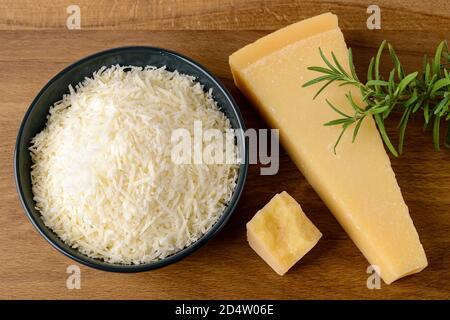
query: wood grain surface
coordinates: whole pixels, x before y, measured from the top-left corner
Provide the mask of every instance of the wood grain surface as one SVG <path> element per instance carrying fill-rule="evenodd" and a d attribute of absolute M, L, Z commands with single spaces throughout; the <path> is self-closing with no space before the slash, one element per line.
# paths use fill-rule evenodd
<path fill-rule="evenodd" d="M 1 0 L 0 5 L 0 12 L 6 12 L 0 18 L 0 29 L 6 30 L 29 29 L 60 29 L 66 26 L 66 7 L 75 3 L 82 11 L 82 29 L 133 30 L 177 30 L 181 29 L 200 30 L 272 30 L 323 12 L 332 11 L 341 18 L 341 29 L 366 30 L 366 8 L 373 3 L 382 9 L 384 30 L 450 30 L 450 1 L 446 0 L 380 0 L 376 1 L 368 0 L 295 0 L 227 0 L 151 0 L 147 1 L 137 0 L 80 0 L 76 1 L 70 0 Z"/>
<path fill-rule="evenodd" d="M 428 257 L 429 265 L 423 272 L 400 280 L 391 285 L 382 284 L 380 290 L 368 290 L 366 284 L 368 263 L 284 152 L 280 155 L 280 172 L 274 176 L 260 176 L 257 164 L 250 166 L 247 184 L 236 212 L 221 233 L 198 251 L 180 262 L 159 270 L 136 274 L 112 274 L 81 266 L 81 290 L 70 290 L 66 288 L 67 267 L 75 263 L 52 248 L 34 229 L 21 208 L 15 188 L 13 174 L 13 154 L 16 135 L 21 119 L 33 98 L 51 77 L 70 63 L 99 50 L 126 45 L 153 45 L 168 48 L 189 56 L 206 66 L 224 82 L 238 102 L 248 127 L 263 128 L 268 127 L 234 86 L 227 62 L 230 53 L 274 29 L 303 18 L 329 10 L 338 14 L 348 43 L 354 50 L 357 68 L 363 75 L 370 57 L 382 39 L 389 39 L 398 49 L 398 53 L 409 71 L 419 67 L 423 53 L 431 53 L 439 41 L 449 37 L 450 15 L 449 1 L 377 1 L 382 11 L 382 30 L 370 31 L 365 27 L 367 1 L 178 1 L 156 2 L 132 1 L 78 1 L 82 15 L 82 29 L 78 32 L 65 30 L 66 7 L 72 1 L 18 1 L 2 0 L 0 4 L 0 291 L 0 298 L 169 299 L 244 299 L 327 299 L 450 299 L 450 150 L 434 151 L 430 133 L 422 131 L 422 118 L 414 119 L 408 131 L 405 156 L 392 160 L 393 167 Z M 246 245 L 245 224 L 275 193 L 286 190 L 296 198 L 323 234 L 319 244 L 282 278 L 275 273 Z M 394 131 L 396 122 L 394 118 L 390 123 Z"/>

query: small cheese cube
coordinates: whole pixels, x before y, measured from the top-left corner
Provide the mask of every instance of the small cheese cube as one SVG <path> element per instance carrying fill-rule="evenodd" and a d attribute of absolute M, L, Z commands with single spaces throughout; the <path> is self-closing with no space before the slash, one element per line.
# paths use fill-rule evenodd
<path fill-rule="evenodd" d="M 283 192 L 274 196 L 268 204 L 256 213 L 254 217 L 247 223 L 247 236 L 249 244 L 254 251 L 280 275 L 284 275 L 287 271 L 309 251 L 314 247 L 322 235 L 321 233 L 307 217 L 296 200 L 290 196 L 287 192 Z"/>

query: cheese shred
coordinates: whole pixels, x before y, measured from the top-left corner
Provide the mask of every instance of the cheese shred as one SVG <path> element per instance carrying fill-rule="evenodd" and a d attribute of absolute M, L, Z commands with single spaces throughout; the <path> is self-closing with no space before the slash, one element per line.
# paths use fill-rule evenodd
<path fill-rule="evenodd" d="M 222 132 L 231 129 L 230 121 L 219 109 L 210 92 L 205 92 L 203 87 L 190 76 L 168 71 L 164 68 L 112 66 L 108 68 L 104 67 L 75 87 L 69 87 L 69 93 L 51 107 L 46 127 L 32 139 L 30 150 L 33 163 L 31 172 L 32 186 L 36 207 L 40 212 L 45 225 L 52 229 L 63 241 L 87 256 L 113 263 L 126 264 L 141 264 L 162 259 L 188 246 L 197 240 L 215 224 L 225 209 L 234 191 L 238 172 L 238 164 L 175 164 L 171 159 L 171 136 L 174 129 L 185 128 L 192 134 L 194 121 L 201 121 L 204 129 L 217 129 Z M 233 141 L 230 145 L 223 145 L 237 155 L 237 149 Z"/>

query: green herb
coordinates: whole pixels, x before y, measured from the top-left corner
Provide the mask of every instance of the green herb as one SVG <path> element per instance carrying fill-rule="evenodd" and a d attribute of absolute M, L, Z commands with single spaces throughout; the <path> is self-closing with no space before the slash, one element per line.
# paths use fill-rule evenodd
<path fill-rule="evenodd" d="M 347 71 L 337 59 L 332 51 L 330 60 L 319 47 L 320 56 L 327 67 L 314 66 L 307 69 L 323 74 L 322 75 L 304 84 L 303 87 L 325 82 L 317 92 L 314 99 L 332 83 L 337 82 L 341 86 L 348 85 L 357 87 L 361 94 L 363 105 L 356 103 L 350 91 L 346 95 L 349 104 L 352 108 L 352 112 L 348 114 L 330 101 L 326 100 L 327 104 L 342 117 L 324 124 L 328 126 L 341 126 L 342 130 L 334 147 L 335 151 L 345 131 L 350 128 L 354 129 L 352 137 L 354 142 L 362 123 L 367 116 L 373 116 L 384 143 L 395 157 L 402 153 L 407 125 L 412 115 L 418 112 L 423 114 L 425 128 L 433 125 L 433 141 L 436 149 L 440 150 L 440 131 L 441 121 L 448 122 L 450 118 L 450 76 L 448 70 L 450 66 L 450 53 L 448 44 L 445 40 L 439 44 L 432 59 L 425 56 L 423 70 L 420 72 L 406 73 L 392 45 L 383 40 L 379 48 L 376 56 L 371 59 L 367 74 L 367 81 L 361 82 L 356 75 L 351 48 L 348 52 L 348 59 L 349 71 Z M 403 112 L 398 127 L 399 131 L 398 144 L 398 149 L 393 145 L 385 129 L 385 121 L 393 111 Z M 387 46 L 394 67 L 386 79 L 380 73 L 381 55 Z M 445 140 L 445 146 L 450 149 L 450 128 L 448 128 Z"/>

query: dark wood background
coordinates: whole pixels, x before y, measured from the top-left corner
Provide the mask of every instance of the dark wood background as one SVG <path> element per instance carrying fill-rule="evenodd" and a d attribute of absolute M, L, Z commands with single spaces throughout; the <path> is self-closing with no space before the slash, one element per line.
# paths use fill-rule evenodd
<path fill-rule="evenodd" d="M 20 206 L 13 179 L 13 152 L 16 135 L 22 117 L 35 95 L 52 76 L 69 64 L 89 54 L 109 48 L 127 45 L 153 45 L 168 48 L 189 56 L 206 66 L 224 82 L 238 102 L 248 127 L 265 128 L 266 124 L 233 85 L 227 62 L 229 54 L 271 31 L 301 19 L 328 11 L 337 13 L 348 44 L 353 48 L 358 70 L 363 75 L 370 57 L 383 39 L 391 40 L 408 70 L 415 70 L 420 67 L 423 54 L 432 52 L 440 40 L 450 38 L 450 2 L 446 0 L 417 0 L 376 1 L 381 9 L 381 30 L 366 30 L 367 8 L 373 1 L 354 0 L 348 1 L 136 1 L 77 0 L 81 10 L 81 30 L 69 31 L 66 27 L 66 8 L 72 1 L 0 0 L 0 7 L 0 230 L 0 298 L 170 299 L 174 298 L 251 299 L 281 298 L 286 299 L 388 299 L 393 298 L 450 299 L 450 150 L 434 151 L 430 133 L 422 131 L 422 118 L 414 119 L 407 133 L 406 153 L 398 159 L 392 159 L 393 167 L 429 259 L 429 267 L 419 274 L 399 280 L 378 290 L 369 290 L 366 286 L 368 263 L 284 152 L 281 156 L 279 173 L 274 176 L 259 176 L 259 166 L 251 165 L 245 190 L 235 214 L 220 234 L 201 249 L 181 262 L 159 270 L 136 274 L 117 274 L 102 272 L 81 266 L 81 290 L 66 289 L 66 267 L 75 263 L 52 248 L 34 229 Z M 320 243 L 282 278 L 275 273 L 246 245 L 245 224 L 275 193 L 286 190 L 296 198 L 323 234 Z M 396 123 L 394 119 L 390 122 L 394 131 Z"/>

